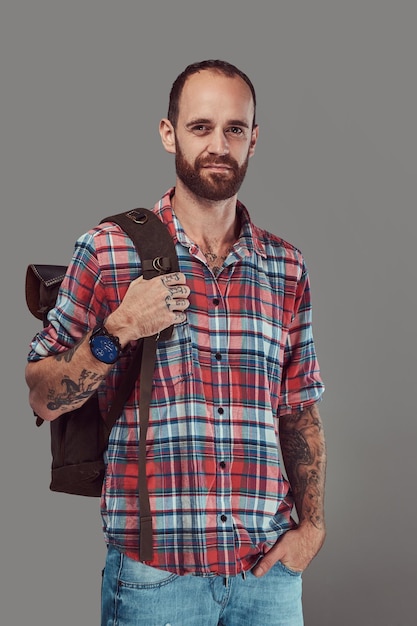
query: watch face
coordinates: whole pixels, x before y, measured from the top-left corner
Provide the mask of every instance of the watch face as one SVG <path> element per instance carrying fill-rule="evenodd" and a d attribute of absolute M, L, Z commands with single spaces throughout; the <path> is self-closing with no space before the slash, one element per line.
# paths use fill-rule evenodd
<path fill-rule="evenodd" d="M 114 363 L 118 358 L 119 354 L 118 348 L 110 338 L 104 335 L 98 335 L 91 338 L 90 343 L 92 354 L 100 361 L 105 363 L 110 364 Z"/>

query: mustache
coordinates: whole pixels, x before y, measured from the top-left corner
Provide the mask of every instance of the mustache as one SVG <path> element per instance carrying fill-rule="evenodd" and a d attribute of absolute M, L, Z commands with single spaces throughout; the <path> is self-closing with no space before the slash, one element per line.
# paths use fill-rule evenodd
<path fill-rule="evenodd" d="M 198 167 L 203 167 L 213 165 L 223 165 L 228 166 L 234 170 L 238 169 L 238 164 L 233 158 L 228 155 L 223 155 L 215 158 L 209 157 L 201 158 L 197 159 L 195 165 Z"/>

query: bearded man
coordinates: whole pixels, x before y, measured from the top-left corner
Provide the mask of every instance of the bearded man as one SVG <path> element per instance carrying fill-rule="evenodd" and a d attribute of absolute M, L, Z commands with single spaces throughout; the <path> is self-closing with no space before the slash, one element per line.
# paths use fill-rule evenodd
<path fill-rule="evenodd" d="M 86 378 L 92 394 L 97 388 L 103 412 L 109 406 L 130 355 L 123 348 L 174 325 L 172 337 L 158 344 L 146 445 L 146 469 L 153 525 L 152 560 L 141 560 L 138 486 L 139 384 L 134 390 L 110 436 L 101 508 L 107 550 L 102 589 L 102 625 L 187 626 L 300 626 L 303 622 L 301 595 L 302 573 L 322 546 L 325 536 L 324 512 L 325 446 L 322 423 L 317 406 L 323 392 L 312 332 L 309 276 L 301 252 L 283 239 L 255 226 L 248 211 L 237 196 L 258 140 L 255 91 L 249 78 L 238 68 L 224 61 L 211 60 L 189 65 L 175 81 L 171 89 L 168 114 L 159 124 L 164 149 L 175 156 L 176 182 L 153 208 L 156 215 L 166 224 L 175 243 L 180 271 L 145 281 L 141 275 L 141 264 L 132 242 L 116 224 L 104 223 L 79 238 L 57 306 L 49 315 L 49 326 L 33 340 L 26 372 L 32 409 L 44 419 L 52 420 L 71 408 L 62 401 L 62 381 Z M 100 336 L 113 343 L 117 358 L 111 361 L 93 350 L 92 332 Z M 60 395 L 60 406 L 52 399 Z"/>

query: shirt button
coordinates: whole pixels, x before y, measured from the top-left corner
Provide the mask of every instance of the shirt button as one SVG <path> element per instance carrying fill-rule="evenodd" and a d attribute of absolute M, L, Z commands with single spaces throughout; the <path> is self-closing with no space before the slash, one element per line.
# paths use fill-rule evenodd
<path fill-rule="evenodd" d="M 213 300 L 213 304 L 214 306 L 218 306 L 220 302 L 221 301 L 217 298 L 214 298 Z"/>
<path fill-rule="evenodd" d="M 222 522 L 226 522 L 227 520 L 227 516 L 223 514 L 222 516 L 221 514 L 221 518 L 220 518 Z"/>
<path fill-rule="evenodd" d="M 220 464 L 219 464 L 222 469 L 224 469 L 226 467 L 226 463 L 223 461 L 221 461 Z"/>
<path fill-rule="evenodd" d="M 222 359 L 222 355 L 220 353 L 216 353 L 215 356 L 216 360 L 219 361 Z"/>
<path fill-rule="evenodd" d="M 225 414 L 224 413 L 224 409 L 221 407 L 218 408 L 218 413 L 221 415 Z"/>

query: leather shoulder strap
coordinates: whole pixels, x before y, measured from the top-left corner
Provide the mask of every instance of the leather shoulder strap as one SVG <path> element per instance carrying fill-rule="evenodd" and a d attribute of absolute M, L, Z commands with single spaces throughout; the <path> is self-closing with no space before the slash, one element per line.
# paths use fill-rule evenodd
<path fill-rule="evenodd" d="M 150 279 L 161 274 L 178 271 L 179 265 L 174 242 L 166 226 L 153 211 L 145 208 L 137 208 L 130 211 L 117 214 L 103 219 L 100 223 L 113 222 L 119 225 L 133 241 L 141 261 L 143 278 Z M 159 334 L 162 340 L 168 339 L 172 333 L 173 327 L 171 326 Z"/>
<path fill-rule="evenodd" d="M 140 341 L 108 415 L 106 421 L 110 429 L 118 417 L 131 392 L 140 372 L 140 404 L 139 408 L 140 428 L 138 463 L 138 481 L 140 520 L 140 531 L 139 558 L 143 561 L 151 561 L 153 557 L 152 522 L 152 516 L 149 499 L 146 470 L 146 438 L 149 419 L 149 407 L 151 399 L 153 378 L 157 345 L 158 340 L 166 340 L 172 335 L 172 325 L 157 336 L 148 337 Z M 119 225 L 130 237 L 134 243 L 141 260 L 142 272 L 145 279 L 150 279 L 158 275 L 179 270 L 178 261 L 173 240 L 165 224 L 151 211 L 147 209 L 141 208 L 105 218 L 102 222 L 113 222 Z"/>
<path fill-rule="evenodd" d="M 178 260 L 173 240 L 165 224 L 151 211 L 145 208 L 138 208 L 133 210 L 117 214 L 103 219 L 100 223 L 112 222 L 118 224 L 132 240 L 141 260 L 142 272 L 145 279 L 150 279 L 158 275 L 179 270 Z M 154 357 L 150 357 L 150 346 L 153 346 L 156 353 L 157 340 L 155 336 L 144 354 L 143 349 L 143 340 L 139 341 L 128 369 L 120 385 L 105 421 L 106 422 L 109 434 L 119 416 L 132 391 L 141 369 L 146 375 L 141 377 L 141 381 L 147 381 L 147 385 L 151 387 L 152 383 L 154 364 Z M 166 340 L 171 336 L 173 328 L 172 326 L 160 333 L 159 340 Z M 145 390 L 143 395 L 141 386 L 141 395 L 150 399 L 151 388 Z M 146 411 L 146 406 L 144 406 L 142 412 Z"/>
<path fill-rule="evenodd" d="M 141 260 L 143 274 L 145 279 L 151 278 L 160 274 L 178 271 L 178 261 L 173 240 L 166 226 L 157 216 L 154 212 L 144 208 L 139 208 L 127 212 L 118 214 L 106 218 L 100 223 L 109 222 L 113 222 L 119 225 L 129 236 L 135 245 Z"/>

